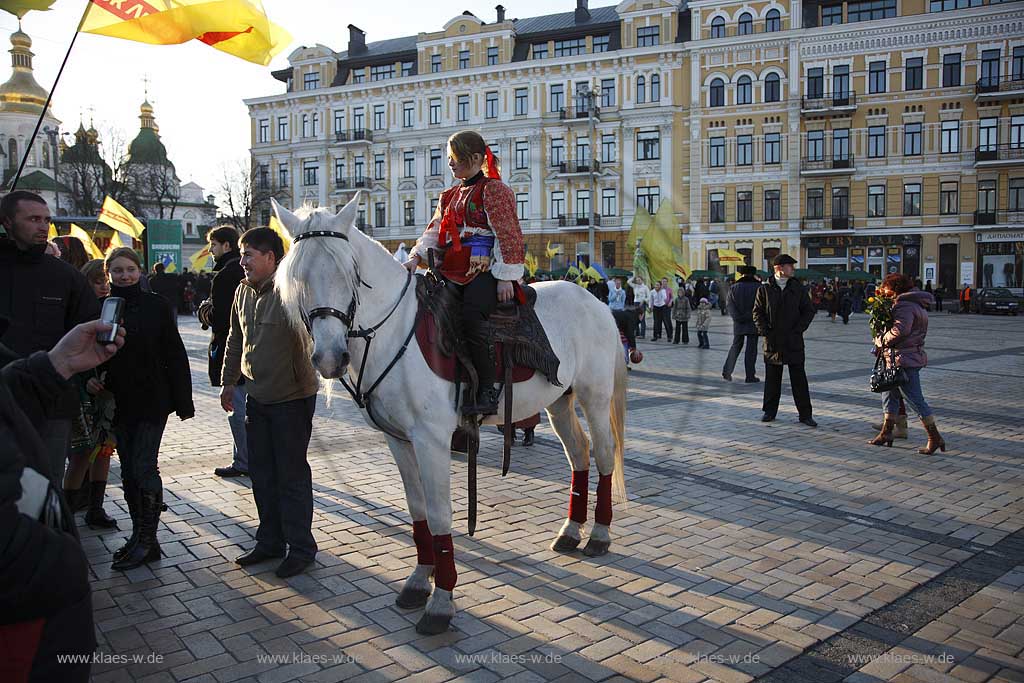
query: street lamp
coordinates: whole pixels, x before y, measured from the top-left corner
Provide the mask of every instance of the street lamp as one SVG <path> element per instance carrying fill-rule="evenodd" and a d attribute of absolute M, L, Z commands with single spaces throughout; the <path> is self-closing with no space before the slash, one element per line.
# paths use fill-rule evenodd
<path fill-rule="evenodd" d="M 43 132 L 47 135 L 53 156 L 54 185 L 55 197 L 55 212 L 58 217 L 60 214 L 60 203 L 59 194 L 60 190 L 59 181 L 59 161 L 60 151 L 57 142 L 59 134 L 58 128 L 47 126 L 43 128 Z"/>
<path fill-rule="evenodd" d="M 598 95 L 588 84 L 582 84 L 577 91 L 577 106 L 582 102 L 586 102 L 588 123 L 588 139 L 590 151 L 588 167 L 589 185 L 589 213 L 587 217 L 588 233 L 588 258 L 591 266 L 595 261 L 595 240 L 596 192 L 596 174 L 595 125 L 596 99 Z"/>

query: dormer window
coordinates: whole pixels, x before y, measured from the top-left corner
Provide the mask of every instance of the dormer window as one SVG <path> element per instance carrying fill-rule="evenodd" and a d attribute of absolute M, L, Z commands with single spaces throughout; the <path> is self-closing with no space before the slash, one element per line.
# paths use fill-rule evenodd
<path fill-rule="evenodd" d="M 609 51 L 609 35 L 603 35 L 601 36 L 594 36 L 592 44 L 593 46 L 592 53 L 601 53 Z"/>
<path fill-rule="evenodd" d="M 641 47 L 656 46 L 660 44 L 660 26 L 650 26 L 646 27 L 637 28 L 637 46 Z"/>
<path fill-rule="evenodd" d="M 320 82 L 320 75 L 318 71 L 304 73 L 303 80 L 303 90 L 313 90 L 319 88 Z"/>

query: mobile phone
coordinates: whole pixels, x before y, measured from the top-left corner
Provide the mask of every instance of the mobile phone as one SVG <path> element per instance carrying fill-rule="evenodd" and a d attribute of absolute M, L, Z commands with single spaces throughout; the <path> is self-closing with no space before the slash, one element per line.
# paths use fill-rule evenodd
<path fill-rule="evenodd" d="M 101 332 L 97 334 L 97 341 L 101 343 L 112 343 L 116 337 L 124 307 L 125 300 L 120 297 L 107 297 L 103 302 L 100 321 L 111 326 L 111 330 L 107 332 Z"/>

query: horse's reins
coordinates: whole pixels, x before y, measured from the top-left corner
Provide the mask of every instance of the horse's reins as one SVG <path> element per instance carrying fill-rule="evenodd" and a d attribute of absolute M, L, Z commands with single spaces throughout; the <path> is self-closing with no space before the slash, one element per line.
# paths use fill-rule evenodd
<path fill-rule="evenodd" d="M 345 313 L 331 307 L 317 307 L 303 314 L 303 321 L 311 335 L 311 323 L 317 318 L 335 317 L 346 327 L 346 338 L 358 338 L 365 339 L 366 343 L 354 389 L 344 376 L 339 379 L 359 408 L 364 409 L 376 428 L 394 438 L 411 443 L 409 439 L 393 432 L 378 422 L 372 411 L 370 400 L 373 392 L 387 376 L 404 354 L 414 336 L 419 317 L 418 311 L 414 323 L 403 344 L 394 357 L 377 379 L 365 392 L 361 391 L 367 359 L 369 355 L 370 345 L 377 331 L 386 323 L 399 307 L 408 289 L 413 277 L 412 271 L 407 271 L 407 278 L 397 299 L 385 317 L 378 323 L 368 328 L 353 329 L 358 302 L 358 287 L 373 288 L 359 276 L 357 265 L 356 270 L 357 285 L 353 293 L 353 297 Z M 339 238 L 349 242 L 349 237 L 344 233 L 333 231 L 317 230 L 299 234 L 293 238 L 293 243 L 312 237 L 326 237 Z"/>

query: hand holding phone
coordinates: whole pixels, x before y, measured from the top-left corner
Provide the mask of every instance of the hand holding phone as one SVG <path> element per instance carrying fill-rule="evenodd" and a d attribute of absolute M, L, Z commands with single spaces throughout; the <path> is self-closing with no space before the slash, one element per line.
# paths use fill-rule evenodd
<path fill-rule="evenodd" d="M 101 343 L 111 343 L 116 337 L 120 324 L 125 302 L 124 298 L 118 297 L 107 297 L 103 302 L 100 320 L 103 323 L 111 326 L 110 332 L 102 332 L 97 334 L 97 341 Z"/>

